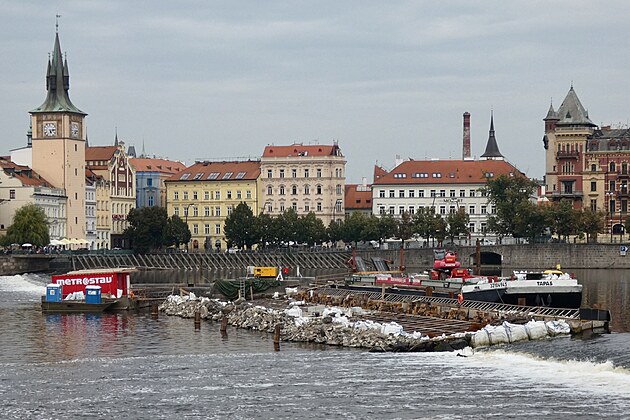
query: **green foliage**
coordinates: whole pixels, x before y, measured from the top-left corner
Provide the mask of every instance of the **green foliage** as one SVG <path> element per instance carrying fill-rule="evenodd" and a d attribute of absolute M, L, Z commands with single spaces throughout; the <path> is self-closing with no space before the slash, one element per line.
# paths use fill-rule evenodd
<path fill-rule="evenodd" d="M 258 230 L 258 221 L 249 206 L 242 201 L 225 220 L 224 231 L 227 242 L 232 244 L 241 249 L 246 247 L 250 250 L 254 244 L 258 242 L 260 236 Z"/>
<path fill-rule="evenodd" d="M 536 183 L 522 176 L 513 176 L 501 175 L 495 178 L 489 178 L 486 184 L 482 189 L 482 193 L 486 194 L 489 202 L 495 205 L 496 209 L 496 215 L 489 218 L 488 223 L 488 229 L 502 236 L 511 235 L 515 237 L 522 237 L 524 234 L 522 226 L 527 218 L 529 208 L 523 204 L 529 201 L 529 199 L 536 187 Z"/>
<path fill-rule="evenodd" d="M 567 239 L 569 235 L 577 234 L 579 230 L 580 211 L 573 208 L 572 201 L 568 200 L 562 200 L 558 203 L 555 203 L 547 208 L 547 222 L 549 225 L 551 232 L 556 234 L 560 237 Z"/>
<path fill-rule="evenodd" d="M 192 235 L 187 225 L 179 216 L 173 215 L 168 220 L 166 224 L 165 237 L 165 245 L 169 246 L 174 245 L 178 248 L 181 244 L 188 243 L 190 240 Z"/>
<path fill-rule="evenodd" d="M 46 215 L 43 209 L 33 204 L 28 204 L 18 209 L 15 213 L 12 224 L 8 227 L 6 235 L 2 239 L 4 245 L 9 245 L 15 243 L 22 244 L 29 243 L 35 246 L 45 246 L 49 244 L 50 240 L 48 228 L 48 223 Z"/>
<path fill-rule="evenodd" d="M 468 228 L 469 220 L 469 215 L 466 213 L 464 208 L 460 208 L 457 212 L 448 214 L 446 220 L 447 228 L 446 233 L 452 243 L 455 238 L 459 238 L 461 236 L 468 236 L 469 232 Z"/>
<path fill-rule="evenodd" d="M 605 227 L 605 213 L 601 211 L 594 211 L 587 209 L 582 212 L 579 223 L 579 231 L 586 233 L 587 243 L 597 242 L 597 234 L 603 232 Z"/>
<path fill-rule="evenodd" d="M 313 212 L 309 212 L 307 215 L 300 217 L 298 227 L 298 243 L 305 243 L 310 246 L 325 241 L 327 238 L 326 228 L 320 218 L 319 220 Z"/>
<path fill-rule="evenodd" d="M 135 253 L 144 253 L 162 248 L 166 242 L 166 237 L 165 232 L 168 220 L 168 215 L 165 208 L 154 206 L 156 207 L 145 207 L 131 210 L 127 218 L 129 224 L 124 233 L 125 237 L 129 239 Z"/>

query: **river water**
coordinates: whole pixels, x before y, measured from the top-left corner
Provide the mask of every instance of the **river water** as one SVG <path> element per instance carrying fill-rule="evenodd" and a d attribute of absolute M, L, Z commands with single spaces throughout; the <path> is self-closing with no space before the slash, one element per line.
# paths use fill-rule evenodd
<path fill-rule="evenodd" d="M 371 353 L 361 350 L 283 343 L 281 352 L 274 352 L 270 335 L 228 328 L 228 338 L 222 338 L 217 324 L 204 322 L 196 332 L 192 320 L 161 315 L 156 321 L 149 314 L 69 315 L 43 315 L 38 304 L 48 278 L 32 275 L 0 277 L 0 419 L 105 419 L 256 418 L 267 419 L 324 418 L 328 419 L 513 418 L 630 418 L 630 282 L 622 270 L 576 272 L 585 287 L 584 302 L 612 309 L 614 333 L 573 339 L 566 337 L 477 350 L 462 357 L 455 353 Z"/>

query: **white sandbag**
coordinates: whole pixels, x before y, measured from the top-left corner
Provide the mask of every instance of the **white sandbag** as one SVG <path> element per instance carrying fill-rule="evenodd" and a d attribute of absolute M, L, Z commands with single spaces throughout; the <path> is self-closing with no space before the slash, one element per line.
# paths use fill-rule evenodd
<path fill-rule="evenodd" d="M 525 326 L 528 335 L 530 340 L 536 340 L 541 339 L 547 337 L 547 329 L 545 323 L 542 321 L 529 321 Z"/>
<path fill-rule="evenodd" d="M 294 317 L 302 317 L 302 311 L 300 307 L 298 306 L 291 306 L 293 307 L 284 310 L 284 313 L 289 316 Z"/>
<path fill-rule="evenodd" d="M 481 329 L 473 334 L 470 341 L 471 345 L 473 348 L 489 346 L 490 344 L 489 337 L 487 332 L 485 329 Z"/>
<path fill-rule="evenodd" d="M 287 296 L 291 296 L 297 294 L 298 290 L 296 286 L 295 288 L 286 287 L 285 289 L 285 293 Z"/>
<path fill-rule="evenodd" d="M 514 324 L 508 323 L 506 320 L 503 325 L 507 333 L 510 343 L 518 342 L 523 341 L 528 341 L 529 339 L 526 329 L 524 325 Z"/>
<path fill-rule="evenodd" d="M 502 326 L 495 326 L 497 327 L 487 326 L 483 328 L 487 330 L 491 346 L 492 345 L 505 344 L 509 344 L 509 339 L 505 328 L 501 325 Z"/>
<path fill-rule="evenodd" d="M 384 324 L 382 327 L 381 332 L 386 335 L 396 335 L 394 336 L 400 335 L 403 331 L 403 327 L 395 322 L 391 322 L 387 324 Z"/>
<path fill-rule="evenodd" d="M 570 327 L 567 322 L 562 320 L 556 321 L 548 321 L 546 324 L 547 331 L 550 336 L 554 336 L 561 335 L 570 334 Z"/>

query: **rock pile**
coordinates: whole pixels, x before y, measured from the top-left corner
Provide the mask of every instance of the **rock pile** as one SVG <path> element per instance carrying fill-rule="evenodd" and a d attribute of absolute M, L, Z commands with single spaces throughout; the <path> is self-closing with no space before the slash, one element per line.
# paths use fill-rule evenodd
<path fill-rule="evenodd" d="M 198 312 L 203 319 L 219 321 L 226 317 L 229 324 L 236 327 L 272 333 L 277 325 L 282 325 L 281 336 L 283 341 L 305 342 L 366 349 L 379 352 L 450 351 L 473 347 L 501 344 L 562 334 L 569 331 L 562 322 L 553 324 L 533 321 L 526 327 L 505 322 L 495 327 L 488 326 L 479 331 L 431 338 L 416 332 L 412 333 L 405 332 L 401 326 L 394 322 L 386 324 L 363 320 L 353 320 L 353 309 L 335 307 L 326 309 L 317 316 L 304 317 L 298 304 L 282 311 L 260 306 L 255 306 L 241 299 L 230 303 L 204 297 L 198 298 L 192 293 L 187 296 L 169 296 L 159 309 L 169 315 L 191 318 Z"/>

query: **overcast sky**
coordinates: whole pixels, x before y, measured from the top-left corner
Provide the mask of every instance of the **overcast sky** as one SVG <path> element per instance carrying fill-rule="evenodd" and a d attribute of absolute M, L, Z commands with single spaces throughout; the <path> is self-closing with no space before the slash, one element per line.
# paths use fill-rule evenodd
<path fill-rule="evenodd" d="M 0 125 L 3 129 L 1 155 L 24 145 L 30 110 L 44 102 L 46 61 L 54 43 L 55 14 L 60 14 L 59 29 L 61 46 L 69 61 L 72 103 L 85 112 L 90 145 L 112 145 L 116 126 L 120 138 L 141 153 L 143 140 L 147 154 L 191 163 L 206 158 L 260 157 L 265 145 L 338 141 L 347 159 L 347 182 L 371 181 L 375 162 L 391 170 L 397 154 L 404 158 L 462 158 L 462 113 L 471 112 L 472 155 L 484 153 L 492 108 L 498 145 L 504 156 L 529 176 L 540 178 L 544 174 L 543 121 L 551 99 L 557 110 L 572 84 L 594 123 L 628 125 L 630 114 L 630 1 L 389 1 L 243 1 L 1 0 L 0 51 L 2 61 Z"/>

